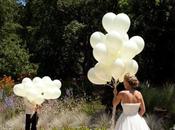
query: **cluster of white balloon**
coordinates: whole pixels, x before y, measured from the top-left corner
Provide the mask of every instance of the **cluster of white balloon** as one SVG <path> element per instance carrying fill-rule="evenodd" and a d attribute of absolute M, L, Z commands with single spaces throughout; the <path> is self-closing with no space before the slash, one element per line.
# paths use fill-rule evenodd
<path fill-rule="evenodd" d="M 43 78 L 37 77 L 33 78 L 33 80 L 32 81 L 29 77 L 28 79 L 27 77 L 22 80 L 22 83 L 14 85 L 13 92 L 18 96 L 24 97 L 28 99 L 30 101 L 40 105 L 41 104 L 43 103 L 45 99 L 55 99 L 59 97 L 60 97 L 61 93 L 60 87 L 61 89 L 61 83 L 60 81 L 56 79 L 52 81 L 50 77 L 48 76 L 44 76 Z"/>
<path fill-rule="evenodd" d="M 127 73 L 133 74 L 133 75 L 137 73 L 138 69 L 138 64 L 133 58 L 143 50 L 145 44 L 143 38 L 139 36 L 134 36 L 130 38 L 129 37 L 127 33 L 129 29 L 131 23 L 129 18 L 127 14 L 122 13 L 118 14 L 117 15 L 111 12 L 109 12 L 104 15 L 102 19 L 102 24 L 104 28 L 107 32 L 107 34 L 103 34 L 103 33 L 98 31 L 93 33 L 90 38 L 90 43 L 93 49 L 93 55 L 94 57 L 98 62 L 94 67 L 89 70 L 87 75 L 89 80 L 93 83 L 96 84 L 106 84 L 106 83 L 111 81 L 112 77 L 117 81 L 122 82 L 123 82 L 124 75 Z"/>

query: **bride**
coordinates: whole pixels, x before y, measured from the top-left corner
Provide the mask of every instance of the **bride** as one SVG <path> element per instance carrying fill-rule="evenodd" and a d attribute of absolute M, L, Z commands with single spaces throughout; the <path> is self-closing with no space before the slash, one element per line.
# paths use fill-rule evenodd
<path fill-rule="evenodd" d="M 116 97 L 113 101 L 113 105 L 117 105 L 116 106 L 121 102 L 122 108 L 123 108 L 123 112 L 122 113 L 117 121 L 115 128 L 115 130 L 150 130 L 146 122 L 142 116 L 144 115 L 145 111 L 145 106 L 144 101 L 142 95 L 139 91 L 135 90 L 136 86 L 137 88 L 139 84 L 138 78 L 137 80 L 136 76 L 133 76 L 128 73 L 124 76 L 124 84 L 125 90 L 119 92 Z"/>

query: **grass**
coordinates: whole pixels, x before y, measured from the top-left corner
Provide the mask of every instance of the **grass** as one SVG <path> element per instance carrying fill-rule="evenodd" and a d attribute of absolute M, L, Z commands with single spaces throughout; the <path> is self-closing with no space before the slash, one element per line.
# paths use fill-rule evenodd
<path fill-rule="evenodd" d="M 39 130 L 89 130 L 93 128 L 93 129 L 100 130 L 106 130 L 105 126 L 97 124 L 100 122 L 92 122 L 92 118 L 96 115 L 95 114 L 100 112 L 103 116 L 105 113 L 101 110 L 105 107 L 103 106 L 102 106 L 100 102 L 96 101 L 88 102 L 86 102 L 86 99 L 80 98 L 75 99 L 71 98 L 63 98 L 65 99 L 55 100 L 51 100 L 47 102 L 44 103 L 40 113 L 39 115 L 39 119 L 38 126 Z M 24 108 L 23 104 L 18 102 L 21 102 L 21 98 L 15 97 L 15 107 L 11 108 L 9 108 L 9 112 L 6 108 L 1 114 L 0 118 L 2 122 L 0 122 L 0 129 L 3 130 L 9 130 L 13 128 L 19 130 L 23 130 L 24 126 L 25 115 L 24 112 Z M 99 128 L 95 128 L 94 126 L 99 126 Z M 22 106 L 16 106 L 20 104 Z M 91 124 L 93 123 L 98 123 L 96 124 Z M 7 116 L 9 117 L 7 119 L 6 115 Z M 98 120 L 97 117 L 96 120 Z"/>
<path fill-rule="evenodd" d="M 160 126 L 167 130 L 175 124 L 175 102 L 175 84 L 167 84 L 167 83 L 161 86 L 152 86 L 152 85 L 148 87 L 146 84 L 144 84 L 140 87 L 143 89 L 141 90 L 143 95 L 147 111 L 147 113 L 149 113 L 154 116 L 151 116 L 147 119 L 153 119 L 157 121 L 149 121 L 152 122 L 154 123 L 149 125 L 151 126 L 149 127 L 153 127 L 152 126 L 155 122 L 159 122 L 161 119 L 163 123 L 164 124 Z M 160 129 L 155 127 L 155 130 Z M 159 126 L 157 123 L 157 127 Z M 154 130 L 154 128 L 152 128 L 153 130 Z"/>
<path fill-rule="evenodd" d="M 164 123 L 163 118 L 158 118 L 156 115 L 152 114 L 147 114 L 146 117 L 147 124 L 148 124 L 151 130 L 165 130 L 164 127 Z"/>
<path fill-rule="evenodd" d="M 155 107 L 161 107 L 162 109 L 166 109 L 172 112 L 174 111 L 174 109 L 172 110 L 174 104 L 173 103 L 175 100 L 174 95 L 175 97 L 175 85 L 171 84 L 166 84 L 160 87 L 156 86 L 158 87 L 154 87 L 152 86 L 148 87 L 144 84 L 141 86 L 142 90 L 141 90 L 145 101 L 146 107 L 147 107 L 149 111 L 153 111 Z"/>

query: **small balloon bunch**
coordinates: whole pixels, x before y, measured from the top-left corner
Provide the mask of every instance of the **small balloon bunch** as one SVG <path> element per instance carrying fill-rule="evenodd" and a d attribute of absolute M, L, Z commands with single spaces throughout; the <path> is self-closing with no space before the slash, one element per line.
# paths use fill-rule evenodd
<path fill-rule="evenodd" d="M 143 49 L 145 44 L 143 38 L 139 36 L 134 36 L 130 38 L 129 37 L 127 33 L 130 27 L 131 22 L 129 16 L 123 13 L 116 14 L 109 12 L 104 15 L 102 19 L 102 24 L 107 33 L 105 35 L 101 32 L 97 31 L 92 34 L 90 38 L 90 43 L 93 49 L 93 54 L 94 58 L 99 62 L 96 65 L 89 70 L 87 75 L 89 80 L 93 83 L 96 84 L 106 84 L 106 83 L 111 81 L 112 77 L 117 81 L 122 82 L 123 82 L 124 74 L 129 73 L 133 75 L 137 73 L 138 69 L 138 63 L 133 58 L 140 53 Z"/>
<path fill-rule="evenodd" d="M 58 80 L 57 79 L 53 80 L 48 76 L 44 76 L 43 78 L 37 77 L 33 78 L 33 80 L 32 81 L 29 77 L 28 79 L 27 77 L 22 80 L 22 83 L 16 84 L 13 89 L 13 92 L 18 96 L 24 97 L 28 99 L 30 101 L 35 103 L 39 105 L 43 103 L 45 99 L 55 99 L 59 97 L 60 97 L 61 93 L 61 89 L 60 91 L 61 86 L 61 82 Z"/>

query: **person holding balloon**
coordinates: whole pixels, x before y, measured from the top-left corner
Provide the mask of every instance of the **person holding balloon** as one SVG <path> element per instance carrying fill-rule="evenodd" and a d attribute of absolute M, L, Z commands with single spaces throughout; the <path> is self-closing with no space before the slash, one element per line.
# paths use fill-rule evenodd
<path fill-rule="evenodd" d="M 37 130 L 37 126 L 38 120 L 39 119 L 38 112 L 41 108 L 41 105 L 39 105 L 35 103 L 30 101 L 26 98 L 24 98 L 25 110 L 26 117 L 25 122 L 25 130 Z"/>
<path fill-rule="evenodd" d="M 144 115 L 145 111 L 145 107 L 144 100 L 141 93 L 135 89 L 139 86 L 139 81 L 136 76 L 135 76 L 128 73 L 124 75 L 124 84 L 125 90 L 119 92 L 116 97 L 113 101 L 113 105 L 116 106 L 120 103 L 121 103 L 123 110 L 123 111 L 116 123 L 115 130 L 150 130 L 146 122 L 142 116 Z"/>
<path fill-rule="evenodd" d="M 13 90 L 14 94 L 16 95 L 24 98 L 25 110 L 26 117 L 25 122 L 25 130 L 37 130 L 37 125 L 39 117 L 38 114 L 41 108 L 41 104 L 46 100 L 52 99 L 56 99 L 60 97 L 61 95 L 61 91 L 60 89 L 62 84 L 61 83 L 58 79 L 52 80 L 51 79 L 49 76 L 45 76 L 41 78 L 39 77 L 35 77 L 31 80 L 30 78 L 26 77 L 21 81 L 23 82 L 14 85 Z"/>

